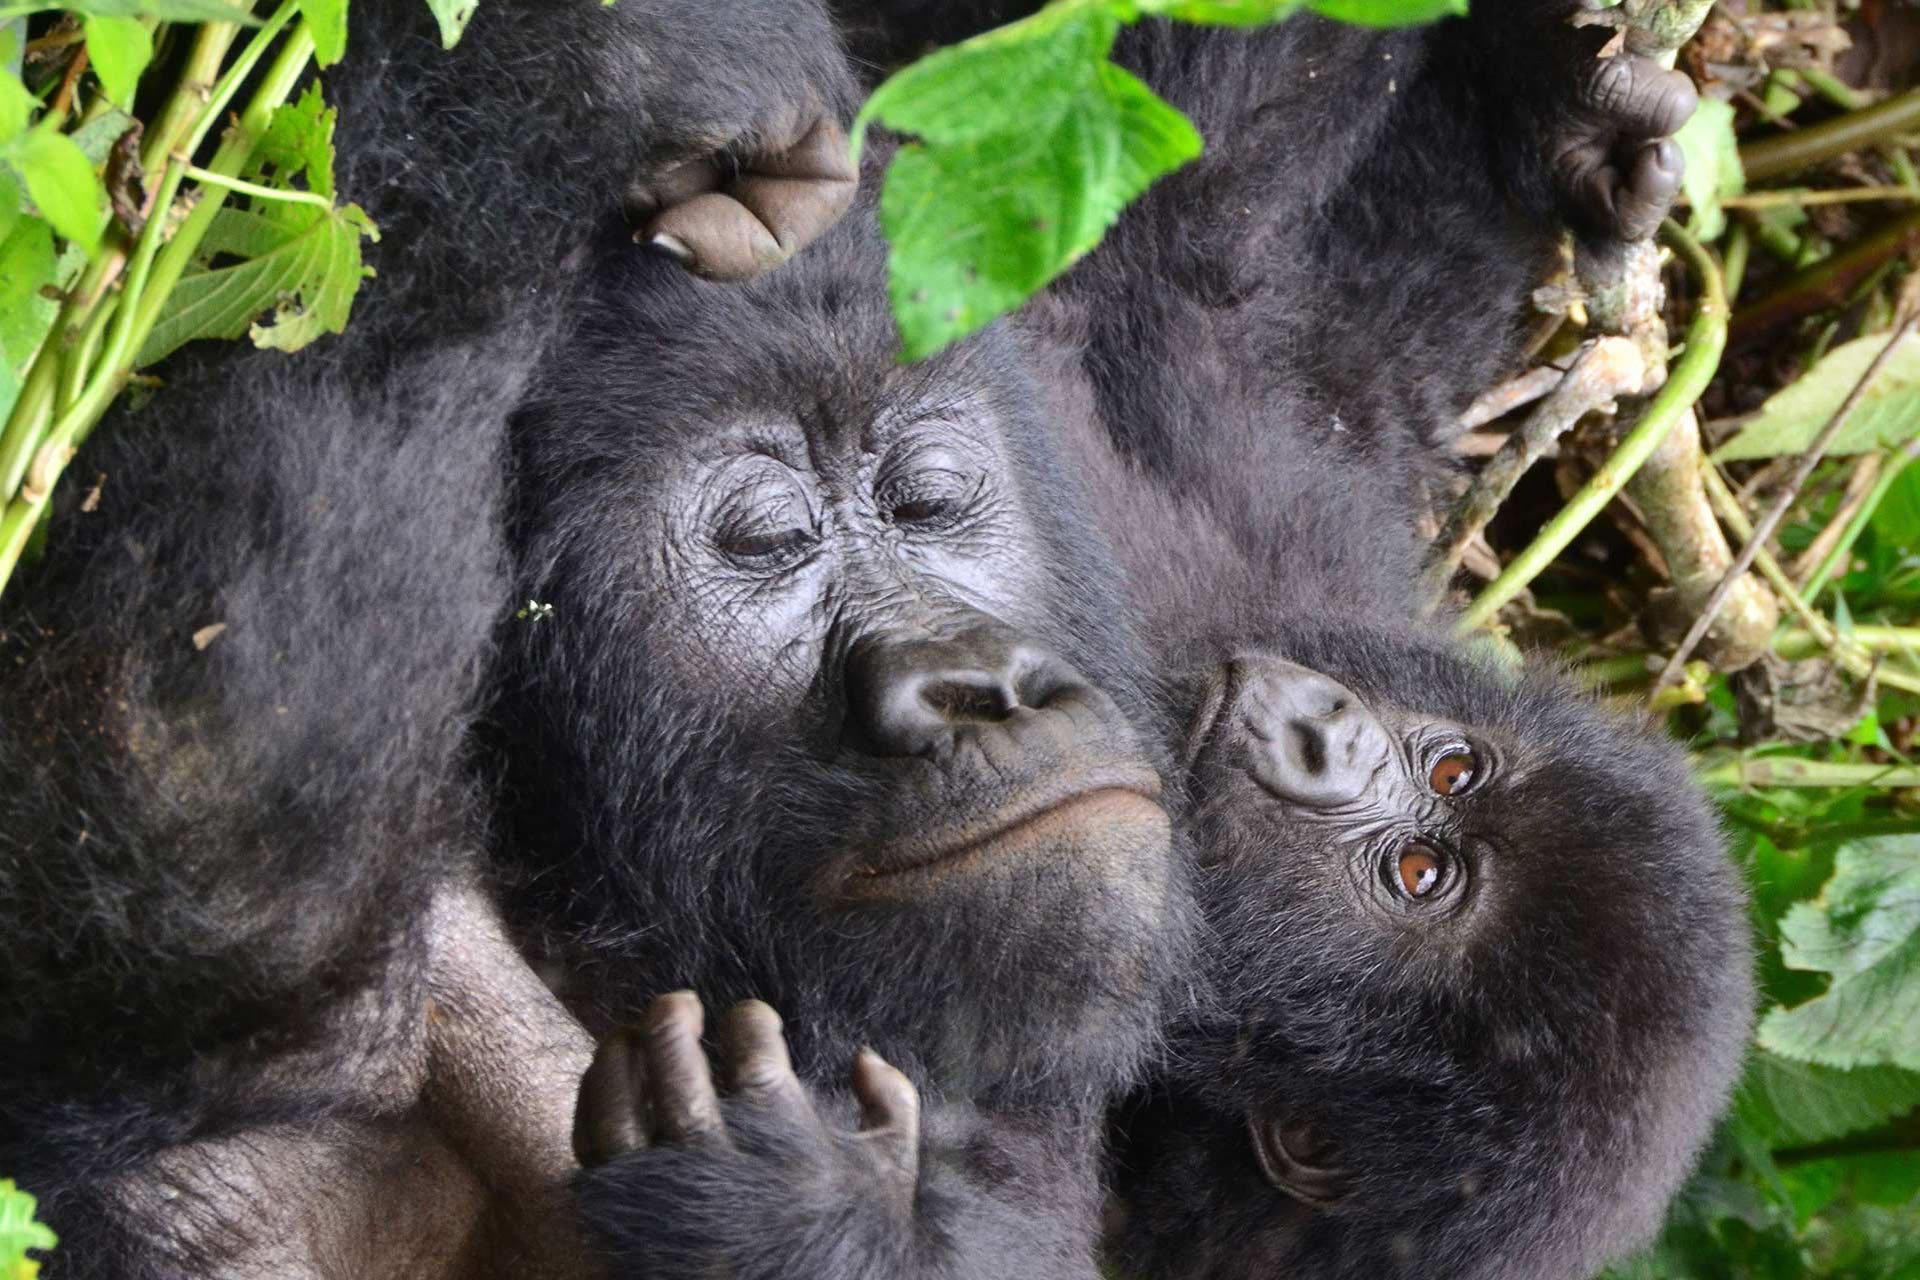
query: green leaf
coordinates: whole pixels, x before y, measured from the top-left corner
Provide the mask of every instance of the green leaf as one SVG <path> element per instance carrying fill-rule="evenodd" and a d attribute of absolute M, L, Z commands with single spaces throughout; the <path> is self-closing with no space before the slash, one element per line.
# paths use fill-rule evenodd
<path fill-rule="evenodd" d="M 244 175 L 257 182 L 300 188 L 328 198 L 335 196 L 332 138 L 337 114 L 326 106 L 319 84 L 310 84 L 299 99 L 276 109 Z M 273 208 L 284 211 L 288 206 L 277 204 Z"/>
<path fill-rule="evenodd" d="M 32 93 L 27 90 L 17 75 L 0 70 L 0 142 L 9 142 L 23 133 L 40 105 Z"/>
<path fill-rule="evenodd" d="M 1892 483 L 1872 516 L 1871 523 L 1875 536 L 1891 546 L 1910 552 L 1920 551 L 1920 465 L 1909 464 Z"/>
<path fill-rule="evenodd" d="M 1687 227 L 1702 240 L 1716 240 L 1725 230 L 1725 215 L 1720 203 L 1722 197 L 1739 194 L 1745 190 L 1734 125 L 1735 110 L 1730 103 L 1703 97 L 1694 113 L 1674 137 L 1684 157 L 1683 188 L 1691 210 Z"/>
<path fill-rule="evenodd" d="M 348 0 L 299 0 L 300 11 L 313 33 L 316 65 L 326 67 L 339 61 L 346 49 L 347 33 Z"/>
<path fill-rule="evenodd" d="M 258 346 L 294 350 L 344 327 L 361 280 L 368 273 L 361 260 L 360 240 L 377 234 L 372 222 L 357 205 L 322 207 L 310 201 L 273 200 L 249 196 L 244 207 L 224 207 L 211 223 L 192 267 L 170 294 L 135 364 L 152 364 L 188 341 L 204 338 L 232 339 L 248 333 Z M 278 108 L 245 176 L 247 180 L 331 199 L 334 195 L 331 142 L 334 119 L 315 84 L 297 101 Z"/>
<path fill-rule="evenodd" d="M 114 17 L 153 17 L 163 21 L 194 23 L 221 21 L 256 27 L 259 23 L 246 6 L 228 3 L 223 0 L 68 0 L 62 4 L 44 6 L 49 9 L 59 8 L 81 14 Z"/>
<path fill-rule="evenodd" d="M 1138 13 L 1194 23 L 1239 26 L 1265 25 L 1287 17 L 1301 7 L 1305 0 L 1139 0 Z"/>
<path fill-rule="evenodd" d="M 1797 381 L 1769 398 L 1753 421 L 1712 455 L 1716 461 L 1730 461 L 1801 453 L 1824 427 L 1889 340 L 1884 333 L 1857 339 L 1832 349 Z M 1909 335 L 1884 366 L 1828 449 L 1830 457 L 1898 445 L 1920 433 L 1920 336 Z"/>
<path fill-rule="evenodd" d="M 57 1243 L 57 1238 L 50 1229 L 35 1220 L 37 1201 L 35 1197 L 21 1190 L 9 1179 L 0 1179 L 0 1280 L 33 1280 L 38 1265 L 25 1257 L 25 1250 L 51 1250 Z"/>
<path fill-rule="evenodd" d="M 0 245 L 0 421 L 11 411 L 28 367 L 56 319 L 60 306 L 42 292 L 56 280 L 56 260 L 51 229 L 39 219 L 21 218 Z"/>
<path fill-rule="evenodd" d="M 1791 967 L 1831 974 L 1828 992 L 1792 1008 L 1771 1009 L 1759 1026 L 1760 1046 L 1787 1057 L 1835 1067 L 1890 1065 L 1920 1070 L 1920 837 L 1903 834 L 1844 845 L 1835 856 L 1835 873 L 1817 900 L 1795 906 L 1780 922 L 1783 960 Z"/>
<path fill-rule="evenodd" d="M 153 50 L 150 32 L 139 19 L 91 14 L 84 18 L 85 41 L 91 64 L 110 100 L 123 106 L 130 106 L 141 75 L 151 59 Z"/>
<path fill-rule="evenodd" d="M 105 200 L 103 189 L 91 162 L 72 139 L 43 125 L 23 134 L 5 149 L 5 159 L 23 178 L 29 194 L 42 215 L 62 237 L 83 248 L 91 256 L 97 248 Z"/>
<path fill-rule="evenodd" d="M 1920 1106 L 1920 1073 L 1889 1067 L 1871 1066 L 1845 1071 L 1790 1060 L 1765 1051 L 1753 1053 L 1736 1105 L 1739 1114 L 1773 1149 L 1812 1145 L 1883 1124 Z"/>
<path fill-rule="evenodd" d="M 1308 7 L 1323 17 L 1352 25 L 1380 28 L 1426 24 L 1451 16 L 1464 16 L 1467 12 L 1467 0 L 1308 0 Z"/>
<path fill-rule="evenodd" d="M 10 172 L 0 167 L 0 241 L 11 235 L 16 225 L 23 216 L 24 194 L 18 181 Z"/>
<path fill-rule="evenodd" d="M 426 0 L 437 21 L 444 48 L 451 49 L 458 43 L 480 0 Z"/>
<path fill-rule="evenodd" d="M 1136 78 L 1106 60 L 1119 24 L 1108 11 L 1055 9 L 931 55 L 884 82 L 864 107 L 856 132 L 875 119 L 920 138 L 895 156 L 882 196 L 881 221 L 891 243 L 890 288 L 907 358 L 921 358 L 1008 312 L 1094 246 L 1125 205 L 1153 180 L 1199 154 L 1201 140 L 1188 121 Z"/>

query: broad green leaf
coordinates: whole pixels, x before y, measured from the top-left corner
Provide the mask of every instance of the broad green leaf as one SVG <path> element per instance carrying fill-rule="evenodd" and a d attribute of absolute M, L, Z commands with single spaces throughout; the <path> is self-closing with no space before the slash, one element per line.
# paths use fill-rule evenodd
<path fill-rule="evenodd" d="M 458 43 L 480 0 L 426 0 L 438 24 L 444 48 L 451 49 Z"/>
<path fill-rule="evenodd" d="M 1190 124 L 1135 77 L 1105 60 L 1119 26 L 1112 14 L 1095 10 L 1054 10 L 933 54 L 888 80 L 869 100 L 858 127 L 873 119 L 920 137 L 895 156 L 882 197 L 881 219 L 891 244 L 890 289 L 907 358 L 921 358 L 1011 310 L 1095 245 L 1123 207 L 1154 179 L 1199 154 L 1200 140 Z"/>
<path fill-rule="evenodd" d="M 15 74 L 0 70 L 0 142 L 10 141 L 24 132 L 40 104 Z"/>
<path fill-rule="evenodd" d="M 130 106 L 141 75 L 152 58 L 152 35 L 139 19 L 92 14 L 84 18 L 85 39 L 90 62 L 110 100 L 123 106 Z"/>
<path fill-rule="evenodd" d="M 1463 16 L 1467 11 L 1467 0 L 1308 0 L 1308 7 L 1323 17 L 1353 25 L 1381 28 L 1426 24 L 1450 16 Z"/>
<path fill-rule="evenodd" d="M 228 3 L 224 0 L 67 0 L 63 4 L 44 6 L 49 9 L 59 8 L 81 14 L 114 17 L 152 17 L 165 21 L 193 23 L 223 21 L 256 27 L 259 23 L 246 6 Z"/>
<path fill-rule="evenodd" d="M 312 31 L 315 45 L 315 63 L 322 67 L 334 64 L 345 54 L 347 37 L 348 0 L 299 0 L 300 11 Z"/>
<path fill-rule="evenodd" d="M 26 370 L 58 315 L 59 304 L 42 292 L 56 280 L 56 260 L 51 229 L 37 218 L 20 218 L 0 246 L 0 421 L 11 411 Z"/>
<path fill-rule="evenodd" d="M 319 84 L 310 84 L 299 99 L 276 110 L 251 160 L 247 176 L 262 184 L 286 186 L 297 177 L 301 188 L 331 199 L 335 194 L 332 139 L 337 113 L 326 106 Z M 289 208 L 283 203 L 272 206 L 279 211 Z"/>
<path fill-rule="evenodd" d="M 104 164 L 111 152 L 113 146 L 134 123 L 133 117 L 119 108 L 108 108 L 69 135 L 96 168 Z"/>
<path fill-rule="evenodd" d="M 97 249 L 105 193 L 90 161 L 72 139 L 43 125 L 26 132 L 5 149 L 6 160 L 22 177 L 34 205 L 61 236 L 91 254 Z"/>
<path fill-rule="evenodd" d="M 1892 546 L 1911 552 L 1920 551 L 1920 464 L 1909 464 L 1891 484 L 1872 517 L 1872 526 L 1877 537 Z"/>
<path fill-rule="evenodd" d="M 49 1228 L 35 1220 L 37 1199 L 19 1188 L 9 1179 L 0 1179 L 0 1280 L 33 1280 L 37 1273 L 37 1264 L 25 1258 L 25 1250 L 50 1250 L 56 1246 L 57 1238 Z"/>
<path fill-rule="evenodd" d="M 203 338 L 233 339 L 248 333 L 257 345 L 292 351 L 345 326 L 357 288 L 367 272 L 361 261 L 360 240 L 377 234 L 366 214 L 356 205 L 323 208 L 312 202 L 247 197 L 216 215 L 190 269 L 170 295 L 135 364 L 152 364 L 187 342 Z M 333 198 L 332 148 L 333 112 L 325 107 L 317 84 L 296 101 L 277 110 L 245 176 L 248 181 Z"/>
<path fill-rule="evenodd" d="M 1138 13 L 1194 23 L 1240 26 L 1252 26 L 1272 23 L 1290 15 L 1301 7 L 1305 0 L 1139 0 Z"/>
<path fill-rule="evenodd" d="M 17 177 L 0 167 L 0 242 L 11 235 L 17 223 L 24 215 L 23 206 L 26 198 Z"/>
<path fill-rule="evenodd" d="M 1886 334 L 1857 339 L 1832 349 L 1797 381 L 1769 398 L 1753 421 L 1712 455 L 1717 462 L 1801 453 L 1821 431 L 1889 340 Z M 1828 449 L 1828 455 L 1844 455 L 1898 445 L 1920 433 L 1920 336 L 1908 335 L 1873 382 Z"/>
<path fill-rule="evenodd" d="M 1793 1061 L 1763 1050 L 1753 1053 L 1737 1102 L 1738 1113 L 1773 1149 L 1811 1145 L 1883 1124 L 1920 1106 L 1920 1073 L 1889 1067 L 1869 1066 L 1846 1071 Z"/>
<path fill-rule="evenodd" d="M 1722 197 L 1739 194 L 1745 190 L 1734 125 L 1735 110 L 1730 103 L 1703 97 L 1693 115 L 1674 136 L 1684 158 L 1683 187 L 1690 209 L 1688 228 L 1702 240 L 1716 240 L 1725 230 L 1725 215 L 1720 203 Z"/>
<path fill-rule="evenodd" d="M 1759 1024 L 1759 1045 L 1785 1057 L 1836 1067 L 1888 1065 L 1920 1070 L 1920 836 L 1903 835 L 1860 841 L 1841 847 L 1835 858 L 1835 873 L 1817 900 L 1795 906 L 1780 922 L 1783 958 L 1790 967 L 1831 974 L 1829 991 L 1798 1006 L 1771 1010 Z"/>

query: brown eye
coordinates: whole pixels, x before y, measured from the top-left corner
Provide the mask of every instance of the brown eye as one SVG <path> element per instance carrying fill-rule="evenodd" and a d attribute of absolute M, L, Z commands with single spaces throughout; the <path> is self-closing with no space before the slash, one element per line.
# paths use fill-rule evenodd
<path fill-rule="evenodd" d="M 1477 773 L 1477 761 L 1471 752 L 1464 750 L 1456 750 L 1448 753 L 1435 763 L 1430 773 L 1429 781 L 1433 792 L 1443 796 L 1450 796 L 1462 793 L 1472 786 Z"/>
<path fill-rule="evenodd" d="M 1410 842 L 1399 850 L 1395 872 L 1399 888 L 1408 898 L 1421 899 L 1431 896 L 1442 885 L 1446 871 L 1445 855 L 1435 847 L 1419 842 Z"/>

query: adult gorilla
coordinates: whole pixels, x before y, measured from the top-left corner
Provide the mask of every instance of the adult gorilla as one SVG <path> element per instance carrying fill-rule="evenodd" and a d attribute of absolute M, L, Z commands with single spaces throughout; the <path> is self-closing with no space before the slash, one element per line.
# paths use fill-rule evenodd
<path fill-rule="evenodd" d="M 595 302 L 517 420 L 517 539 L 527 571 L 521 593 L 553 607 L 550 621 L 508 629 L 510 673 L 496 718 L 511 805 L 501 856 L 524 873 L 508 894 L 510 915 L 566 977 L 562 998 L 601 1031 L 666 986 L 687 986 L 713 1004 L 760 997 L 786 1014 L 799 1074 L 818 1086 L 840 1081 L 864 1044 L 907 1070 L 932 1096 L 917 1181 L 929 1258 L 985 1248 L 1031 1275 L 1093 1275 L 1094 1145 L 1100 1108 L 1136 1076 L 1162 1016 L 1159 989 L 1176 976 L 1186 894 L 1169 855 L 1154 724 L 1145 718 L 1140 656 L 1078 485 L 1053 453 L 1019 349 L 991 334 L 917 367 L 898 365 L 879 240 L 865 215 L 847 221 L 783 271 L 738 289 L 704 284 L 655 259 L 609 267 Z M 726 1257 L 728 1275 L 831 1274 L 861 1243 L 836 1206 L 857 1202 L 869 1184 L 823 1134 L 783 1155 L 782 1219 Z M 724 1175 L 689 1188 L 644 1162 L 612 1165 L 588 1186 L 593 1220 L 647 1233 L 632 1256 L 660 1275 L 699 1271 L 700 1250 L 725 1246 L 725 1203 L 699 1202 Z M 631 1065 L 704 1076 L 697 1002 L 657 1005 L 642 1040 L 613 1050 Z M 675 1137 L 715 1127 L 711 1088 L 668 1098 L 650 1124 Z M 964 1183 L 985 1173 L 990 1196 L 968 1202 Z"/>

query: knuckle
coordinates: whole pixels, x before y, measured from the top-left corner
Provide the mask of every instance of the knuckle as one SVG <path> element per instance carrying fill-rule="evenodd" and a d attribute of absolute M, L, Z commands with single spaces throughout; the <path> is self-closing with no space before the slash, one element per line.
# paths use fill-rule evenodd
<path fill-rule="evenodd" d="M 1609 116 L 1624 112 L 1628 107 L 1632 97 L 1635 80 L 1635 74 L 1631 63 L 1624 58 L 1614 57 L 1600 62 L 1589 75 L 1587 97 L 1591 106 Z"/>

